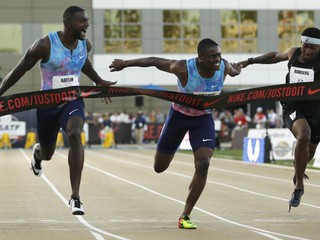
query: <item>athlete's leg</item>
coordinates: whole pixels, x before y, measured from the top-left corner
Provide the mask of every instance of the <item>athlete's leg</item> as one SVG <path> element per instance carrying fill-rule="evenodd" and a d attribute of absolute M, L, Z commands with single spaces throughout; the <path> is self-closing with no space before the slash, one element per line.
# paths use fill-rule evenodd
<path fill-rule="evenodd" d="M 169 166 L 174 156 L 174 154 L 165 154 L 158 151 L 156 151 L 154 158 L 154 171 L 158 173 L 160 173 L 166 170 Z"/>
<path fill-rule="evenodd" d="M 34 155 L 35 159 L 40 161 L 43 160 L 50 160 L 55 152 L 57 135 L 59 131 L 60 127 L 58 121 L 59 111 L 56 109 L 38 109 L 37 112 L 37 132 L 40 145 L 40 149 L 35 148 Z"/>
<path fill-rule="evenodd" d="M 308 162 L 310 162 L 314 157 L 314 155 L 318 145 L 318 143 L 309 143 L 309 158 Z M 293 181 L 294 185 L 296 182 L 296 176 L 294 173 Z M 309 178 L 305 173 L 304 175 L 304 179 L 309 179 Z M 295 166 L 295 161 L 293 161 L 293 165 Z"/>
<path fill-rule="evenodd" d="M 54 143 L 50 145 L 42 145 L 40 142 L 40 149 L 35 149 L 35 158 L 38 160 L 50 160 L 52 157 L 55 151 L 56 145 L 56 143 Z"/>
<path fill-rule="evenodd" d="M 209 167 L 211 158 L 214 150 L 215 142 L 215 133 L 214 122 L 211 115 L 205 115 L 198 117 L 192 121 L 193 123 L 189 132 L 190 143 L 194 152 L 194 159 L 195 169 L 193 177 L 189 186 L 189 191 L 185 205 L 182 215 L 190 215 L 191 212 L 203 191 L 206 184 L 208 172 Z"/>
<path fill-rule="evenodd" d="M 207 177 L 208 173 L 208 169 L 210 164 L 210 159 L 213 153 L 213 149 L 211 148 L 206 147 L 202 147 L 198 149 L 198 150 L 194 152 L 195 170 L 192 180 L 189 186 L 189 191 L 188 195 L 182 215 L 190 215 L 191 212 L 199 198 L 206 184 Z"/>
<path fill-rule="evenodd" d="M 311 136 L 311 131 L 308 122 L 304 119 L 302 118 L 295 121 L 292 126 L 292 132 L 297 140 L 296 143 L 294 154 L 294 164 L 296 180 L 296 189 L 303 189 L 304 187 L 304 182 L 303 184 L 305 170 L 308 162 L 312 156 L 310 156 L 310 151 L 309 147 Z"/>
<path fill-rule="evenodd" d="M 187 120 L 186 116 L 172 109 L 170 110 L 160 136 L 157 146 L 157 150 L 154 157 L 154 168 L 155 172 L 160 173 L 166 170 L 169 166 L 174 156 L 176 151 L 181 143 L 187 131 Z"/>
<path fill-rule="evenodd" d="M 316 151 L 318 144 L 319 143 L 314 144 L 316 143 L 309 143 L 309 158 L 308 162 L 310 162 L 314 157 L 314 155 Z"/>
<path fill-rule="evenodd" d="M 72 116 L 67 123 L 66 132 L 68 137 L 69 145 L 68 161 L 70 174 L 70 178 L 72 191 L 71 198 L 81 199 L 79 193 L 80 189 L 80 185 L 82 173 L 84 162 L 84 149 L 83 145 L 81 141 L 81 134 L 83 127 L 84 123 L 84 119 L 79 116 Z"/>

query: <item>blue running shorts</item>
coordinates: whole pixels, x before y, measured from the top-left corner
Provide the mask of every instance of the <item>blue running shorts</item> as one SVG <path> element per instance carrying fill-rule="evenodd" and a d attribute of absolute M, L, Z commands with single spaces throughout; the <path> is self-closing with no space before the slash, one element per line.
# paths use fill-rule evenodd
<path fill-rule="evenodd" d="M 201 147 L 205 147 L 214 149 L 215 145 L 215 128 L 213 119 L 212 114 L 206 114 L 199 116 L 189 116 L 181 113 L 175 110 L 171 107 L 164 126 L 160 135 L 157 147 L 157 151 L 168 155 L 174 154 L 180 145 L 186 133 L 189 131 L 189 138 L 191 146 L 194 152 Z"/>
<path fill-rule="evenodd" d="M 80 98 L 73 101 L 71 101 L 58 107 L 42 109 L 37 109 L 37 133 L 39 141 L 42 145 L 50 145 L 56 142 L 58 131 L 62 128 L 66 132 L 67 123 L 70 118 L 74 116 L 79 116 L 84 119 L 85 115 L 84 111 L 85 105 L 83 100 L 84 99 Z"/>

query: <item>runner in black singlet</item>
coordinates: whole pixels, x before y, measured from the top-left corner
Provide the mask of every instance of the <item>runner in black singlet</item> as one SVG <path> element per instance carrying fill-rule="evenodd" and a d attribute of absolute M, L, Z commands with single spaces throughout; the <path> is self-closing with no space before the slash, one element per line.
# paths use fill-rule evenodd
<path fill-rule="evenodd" d="M 301 198 L 304 193 L 304 178 L 309 178 L 305 174 L 307 163 L 313 158 L 320 139 L 320 100 L 315 100 L 309 101 L 305 100 L 303 101 L 282 101 L 283 113 L 283 120 L 285 125 L 293 134 L 297 141 L 294 153 L 294 161 L 295 173 L 293 179 L 295 189 L 289 201 L 289 212 L 292 207 L 299 206 Z M 289 60 L 288 65 L 288 72 L 286 76 L 286 84 L 292 84 L 306 82 L 320 81 L 320 32 L 319 28 L 311 27 L 305 29 L 301 35 L 301 47 L 294 47 L 290 48 L 283 53 L 275 52 L 270 52 L 254 58 L 250 58 L 244 61 L 237 63 L 240 67 L 244 68 L 251 64 L 272 64 Z"/>

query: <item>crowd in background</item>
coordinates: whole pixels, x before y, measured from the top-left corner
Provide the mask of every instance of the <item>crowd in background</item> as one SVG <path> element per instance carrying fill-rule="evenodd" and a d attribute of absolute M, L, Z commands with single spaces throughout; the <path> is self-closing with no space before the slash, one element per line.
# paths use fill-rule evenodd
<path fill-rule="evenodd" d="M 214 110 L 214 120 L 220 120 L 220 127 L 219 136 L 221 141 L 230 141 L 234 136 L 236 130 L 242 130 L 246 131 L 250 128 L 255 128 L 259 129 L 264 128 L 282 128 L 283 124 L 280 116 L 276 113 L 274 109 L 268 109 L 264 111 L 263 107 L 258 107 L 254 115 L 250 116 L 244 112 L 243 108 L 238 108 L 231 111 L 226 109 L 219 112 Z"/>
<path fill-rule="evenodd" d="M 282 128 L 283 124 L 280 117 L 272 108 L 264 110 L 262 107 L 258 107 L 254 115 L 250 116 L 241 108 L 237 108 L 232 110 L 224 109 L 219 111 L 214 109 L 213 114 L 216 124 L 216 129 L 220 141 L 225 142 L 231 141 L 234 135 L 235 131 L 240 129 L 247 130 L 250 128 Z M 146 131 L 148 124 L 155 123 L 164 124 L 166 117 L 166 113 L 164 113 L 158 109 L 148 112 L 141 110 L 136 111 L 138 112 L 128 112 L 124 110 L 120 112 L 106 113 L 101 114 L 99 113 L 92 113 L 90 112 L 86 113 L 86 123 L 96 125 L 101 130 L 108 129 L 113 129 L 121 123 L 131 124 L 132 134 L 132 142 L 135 143 L 140 144 L 144 143 L 143 136 L 144 131 Z"/>
<path fill-rule="evenodd" d="M 91 125 L 94 125 L 102 131 L 108 131 L 111 129 L 115 129 L 119 127 L 123 123 L 127 124 L 131 124 L 131 128 L 132 138 L 130 142 L 138 144 L 142 144 L 144 141 L 143 137 L 144 133 L 147 129 L 147 124 L 153 123 L 164 124 L 166 116 L 163 112 L 157 109 L 147 113 L 140 110 L 134 113 L 132 112 L 128 112 L 125 110 L 121 111 L 123 112 L 103 113 L 104 114 L 90 112 L 86 113 L 85 122 Z"/>
<path fill-rule="evenodd" d="M 145 120 L 146 123 L 164 123 L 166 115 L 158 109 L 153 111 L 152 111 L 148 114 L 139 109 L 139 111 L 135 113 L 124 110 L 122 112 L 104 113 L 94 113 L 90 112 L 86 113 L 86 115 L 85 119 L 87 123 L 94 124 L 98 124 L 102 126 L 103 127 L 108 127 L 112 128 L 115 124 L 124 123 L 134 123 L 135 119 L 140 115 L 141 116 L 142 115 Z"/>

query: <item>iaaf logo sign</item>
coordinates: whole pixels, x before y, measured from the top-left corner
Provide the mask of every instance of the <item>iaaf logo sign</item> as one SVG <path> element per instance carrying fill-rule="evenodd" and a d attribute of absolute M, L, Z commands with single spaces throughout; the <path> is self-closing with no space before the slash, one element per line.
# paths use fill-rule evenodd
<path fill-rule="evenodd" d="M 19 121 L 15 116 L 11 115 L 0 116 L 0 135 L 3 136 L 1 135 L 5 133 L 9 134 L 11 140 L 12 139 L 16 139 L 20 136 L 25 136 L 26 134 L 26 123 L 23 121 Z"/>

